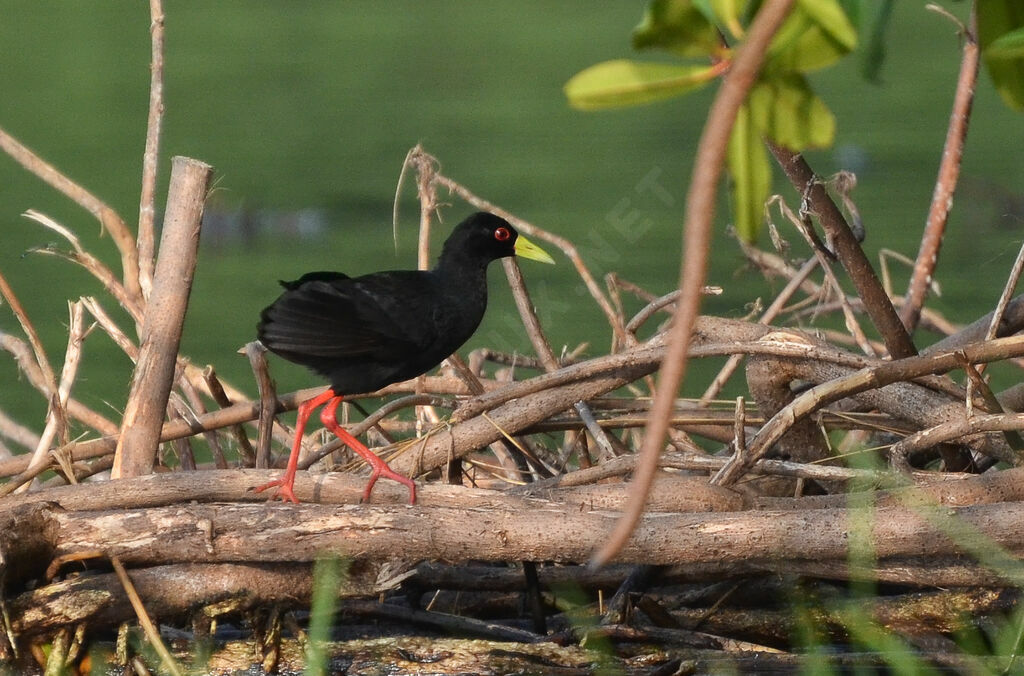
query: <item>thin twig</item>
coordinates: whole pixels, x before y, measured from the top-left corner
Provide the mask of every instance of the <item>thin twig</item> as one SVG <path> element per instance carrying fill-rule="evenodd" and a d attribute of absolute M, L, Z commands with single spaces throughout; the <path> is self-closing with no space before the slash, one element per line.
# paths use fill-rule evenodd
<path fill-rule="evenodd" d="M 826 253 L 816 241 L 809 213 L 803 212 L 799 218 L 792 211 L 780 198 L 778 202 L 783 214 L 790 220 L 805 239 L 819 263 L 825 279 L 835 291 L 847 330 L 864 353 L 873 357 L 877 356 L 861 328 L 842 288 L 831 267 Z"/>
<path fill-rule="evenodd" d="M 211 396 L 218 405 L 222 407 L 230 406 L 232 402 L 225 392 L 212 365 L 208 365 L 203 372 L 204 379 Z M 231 428 L 238 445 L 239 454 L 243 461 L 243 466 L 250 467 L 255 467 L 255 454 L 243 425 L 232 425 Z M 222 453 L 218 454 L 216 452 L 214 457 L 217 468 L 227 468 L 227 463 Z"/>
<path fill-rule="evenodd" d="M 148 299 L 152 290 L 155 256 L 155 200 L 162 119 L 164 111 L 163 94 L 164 47 L 164 14 L 161 0 L 150 0 L 151 34 L 152 47 L 150 96 L 140 200 L 138 235 L 139 282 L 143 296 Z"/>
<path fill-rule="evenodd" d="M 814 213 L 834 248 L 837 257 L 843 265 L 863 302 L 868 315 L 884 341 L 891 356 L 896 359 L 917 355 L 917 350 L 859 243 L 842 213 L 829 195 L 824 185 L 801 154 L 766 140 L 766 145 L 796 190 L 807 198 L 810 210 Z"/>
<path fill-rule="evenodd" d="M 65 412 L 81 359 L 82 343 L 86 332 L 84 326 L 84 304 L 79 301 L 74 303 L 69 303 L 69 316 L 68 343 L 59 385 L 50 402 L 46 425 L 30 461 L 29 467 L 39 464 L 46 464 L 51 442 L 58 437 L 67 442 L 66 416 Z"/>
<path fill-rule="evenodd" d="M 110 559 L 112 566 L 126 593 L 147 638 L 151 645 L 160 656 L 163 665 L 173 676 L 184 676 L 184 672 L 173 657 L 162 640 L 156 627 L 152 621 L 127 572 L 117 555 L 111 555 Z"/>
<path fill-rule="evenodd" d="M 919 251 L 899 317 L 910 332 L 915 330 L 933 276 L 960 172 L 962 156 L 968 130 L 979 66 L 980 49 L 977 40 L 977 2 L 971 1 L 969 25 L 963 36 L 963 51 L 954 100 L 937 179 Z"/>
<path fill-rule="evenodd" d="M 129 296 L 137 299 L 141 296 L 138 278 L 138 254 L 133 235 L 121 217 L 110 207 L 87 190 L 64 175 L 4 130 L 0 128 L 0 148 L 7 153 L 27 170 L 92 214 L 100 221 L 101 225 L 111 236 L 121 255 L 124 284 Z"/>

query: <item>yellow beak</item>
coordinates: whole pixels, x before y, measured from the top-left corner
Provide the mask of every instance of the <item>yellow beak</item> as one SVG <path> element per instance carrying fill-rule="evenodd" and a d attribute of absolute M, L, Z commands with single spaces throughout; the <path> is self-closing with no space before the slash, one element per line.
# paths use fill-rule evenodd
<path fill-rule="evenodd" d="M 516 255 L 525 258 L 534 260 L 545 263 L 554 264 L 554 260 L 548 253 L 519 233 L 514 246 Z"/>

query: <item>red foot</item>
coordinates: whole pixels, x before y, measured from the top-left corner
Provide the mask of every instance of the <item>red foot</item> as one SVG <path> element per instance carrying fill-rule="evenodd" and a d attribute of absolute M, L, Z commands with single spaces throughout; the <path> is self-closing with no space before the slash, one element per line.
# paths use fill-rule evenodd
<path fill-rule="evenodd" d="M 302 439 L 306 423 L 313 410 L 326 402 L 320 417 L 324 425 L 354 451 L 370 464 L 373 471 L 361 498 L 361 502 L 369 502 L 374 485 L 379 478 L 391 479 L 408 487 L 410 492 L 410 504 L 415 504 L 416 496 L 416 486 L 412 480 L 395 472 L 381 459 L 338 424 L 336 417 L 336 410 L 343 398 L 332 389 L 327 390 L 299 406 L 295 432 L 296 436 L 285 473 L 280 478 L 258 487 L 253 490 L 259 492 L 275 487 L 279 489 L 268 499 L 272 501 L 277 499 L 299 503 L 293 491 Z"/>
<path fill-rule="evenodd" d="M 410 504 L 415 504 L 416 496 L 415 483 L 410 479 L 393 471 L 387 464 L 360 442 L 346 430 L 339 425 L 336 418 L 336 409 L 343 399 L 340 395 L 329 401 L 321 413 L 321 420 L 325 426 L 369 464 L 373 471 L 362 495 L 361 502 L 369 502 L 373 487 L 378 479 L 382 477 L 401 483 L 410 489 Z"/>
<path fill-rule="evenodd" d="M 377 480 L 382 477 L 393 480 L 407 486 L 410 492 L 410 497 L 409 504 L 412 505 L 416 503 L 416 485 L 412 480 L 391 470 L 389 466 L 378 458 L 379 466 L 371 462 L 374 470 L 364 490 L 361 500 L 362 503 L 368 503 L 374 486 Z M 367 449 L 365 450 L 372 455 L 377 456 Z"/>
<path fill-rule="evenodd" d="M 280 499 L 282 502 L 289 501 L 298 504 L 299 502 L 293 491 L 294 477 L 289 482 L 283 477 L 280 479 L 274 480 L 258 487 L 254 488 L 254 492 L 260 492 L 276 486 L 280 488 L 268 498 L 268 502 Z"/>

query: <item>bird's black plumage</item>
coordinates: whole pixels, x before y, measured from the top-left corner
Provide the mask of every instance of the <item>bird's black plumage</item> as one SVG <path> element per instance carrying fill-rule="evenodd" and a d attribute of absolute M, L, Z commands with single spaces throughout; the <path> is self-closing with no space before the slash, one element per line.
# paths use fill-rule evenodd
<path fill-rule="evenodd" d="M 519 234 L 507 221 L 481 211 L 458 224 L 445 243 L 437 264 L 431 271 L 386 271 L 355 277 L 336 272 L 311 272 L 292 282 L 281 282 L 286 291 L 262 312 L 258 328 L 259 340 L 271 351 L 288 360 L 309 367 L 330 381 L 330 389 L 299 405 L 295 441 L 284 476 L 255 489 L 280 488 L 274 497 L 298 502 L 293 490 L 305 422 L 317 406 L 324 405 L 321 421 L 372 466 L 373 472 L 363 494 L 367 500 L 378 477 L 385 476 L 409 486 L 411 502 L 415 502 L 415 483 L 397 473 L 338 424 L 335 412 L 344 394 L 366 393 L 427 372 L 460 347 L 476 331 L 487 305 L 486 270 L 491 261 L 516 254 L 547 262 L 555 262 L 544 252 Z"/>
<path fill-rule="evenodd" d="M 334 272 L 310 272 L 297 280 L 282 283 L 286 291 L 262 312 L 258 330 L 259 339 L 269 350 L 290 361 L 307 366 L 328 380 L 335 392 L 364 393 L 425 373 L 459 348 L 479 326 L 487 304 L 486 268 L 493 259 L 514 255 L 518 232 L 503 219 L 480 211 L 459 224 L 446 241 L 437 265 L 431 271 L 385 271 L 354 277 Z"/>

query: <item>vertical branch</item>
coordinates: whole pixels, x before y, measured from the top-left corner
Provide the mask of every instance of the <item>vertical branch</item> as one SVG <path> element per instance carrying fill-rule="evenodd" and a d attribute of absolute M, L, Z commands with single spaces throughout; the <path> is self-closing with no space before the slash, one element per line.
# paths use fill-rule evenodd
<path fill-rule="evenodd" d="M 53 440 L 59 436 L 66 443 L 67 431 L 67 417 L 66 410 L 81 358 L 82 342 L 85 336 L 84 321 L 84 304 L 80 301 L 69 303 L 69 320 L 68 343 L 59 385 L 51 395 L 46 425 L 29 462 L 29 470 L 47 464 L 50 447 Z"/>
<path fill-rule="evenodd" d="M 710 108 L 694 162 L 693 178 L 686 199 L 684 234 L 684 255 L 681 262 L 680 281 L 681 293 L 649 418 L 630 496 L 623 514 L 606 543 L 592 558 L 591 565 L 602 565 L 618 553 L 630 536 L 643 511 L 644 504 L 655 474 L 676 394 L 684 376 L 692 329 L 699 309 L 700 293 L 706 274 L 710 234 L 718 183 L 725 157 L 726 147 L 737 113 L 759 72 L 771 39 L 789 13 L 794 0 L 769 0 L 762 5 L 751 25 L 747 39 L 740 48 Z"/>
<path fill-rule="evenodd" d="M 277 407 L 276 387 L 270 375 L 265 356 L 266 349 L 259 341 L 252 341 L 245 346 L 244 350 L 256 378 L 259 394 L 258 440 L 255 457 L 255 468 L 269 468 L 273 425 Z M 297 438 L 295 442 L 301 446 L 302 440 Z"/>
<path fill-rule="evenodd" d="M 151 471 L 155 458 L 164 416 L 173 380 L 183 323 L 195 268 L 203 207 L 212 172 L 211 167 L 199 161 L 183 157 L 174 157 L 161 245 L 155 271 L 153 291 L 144 317 L 139 359 L 136 366 L 115 455 L 112 477 L 117 478 L 142 475 Z"/>
<path fill-rule="evenodd" d="M 418 245 L 417 266 L 419 270 L 426 270 L 430 268 L 429 253 L 429 240 L 431 225 L 431 217 L 437 208 L 436 195 L 436 188 L 434 184 L 434 177 L 436 173 L 436 160 L 425 152 L 414 153 L 411 158 L 417 170 L 417 187 L 420 206 L 420 223 Z"/>
<path fill-rule="evenodd" d="M 535 313 L 533 304 L 517 262 L 514 257 L 502 258 L 502 263 L 512 290 L 515 303 L 532 344 L 546 372 L 556 371 L 560 366 L 555 355 Z"/>
<path fill-rule="evenodd" d="M 899 318 L 912 334 L 919 321 L 922 308 L 933 277 L 949 213 L 953 204 L 953 196 L 959 177 L 963 150 L 967 134 L 979 67 L 979 48 L 977 40 L 977 2 L 972 2 L 968 27 L 964 34 L 963 54 L 957 84 L 956 91 L 937 179 L 919 251 Z"/>
<path fill-rule="evenodd" d="M 139 262 L 139 284 L 144 298 L 149 298 L 152 290 L 155 252 L 155 194 L 157 178 L 161 127 L 163 113 L 164 17 L 161 0 L 150 0 L 152 54 L 150 98 L 146 140 L 143 161 L 143 172 L 141 188 L 137 246 Z"/>

